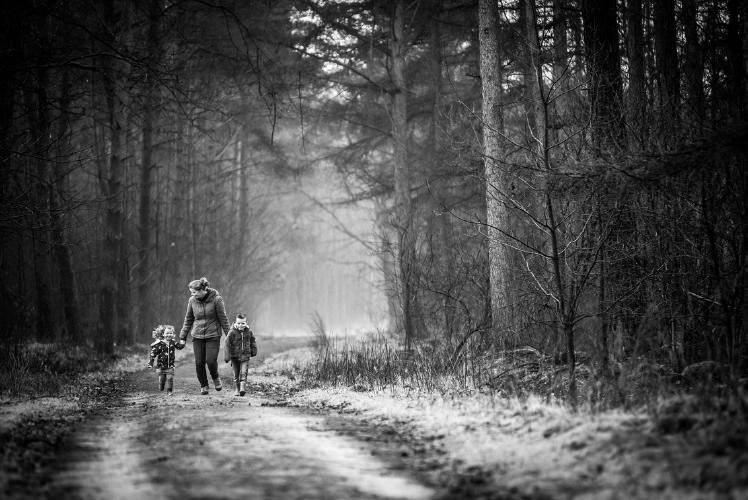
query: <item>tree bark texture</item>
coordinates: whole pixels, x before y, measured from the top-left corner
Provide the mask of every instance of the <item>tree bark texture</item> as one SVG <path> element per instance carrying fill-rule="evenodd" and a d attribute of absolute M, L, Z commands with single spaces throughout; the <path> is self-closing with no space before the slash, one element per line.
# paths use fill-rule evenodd
<path fill-rule="evenodd" d="M 483 149 L 486 188 L 486 214 L 491 310 L 491 328 L 493 334 L 500 343 L 505 339 L 508 333 L 508 287 L 509 271 L 507 250 L 504 244 L 502 231 L 506 231 L 508 224 L 508 216 L 502 193 L 506 190 L 505 175 L 498 160 L 502 155 L 502 143 L 503 123 L 501 93 L 502 79 L 499 40 L 499 24 L 497 4 L 494 0 L 479 0 L 479 28 L 480 68 L 482 91 Z"/>

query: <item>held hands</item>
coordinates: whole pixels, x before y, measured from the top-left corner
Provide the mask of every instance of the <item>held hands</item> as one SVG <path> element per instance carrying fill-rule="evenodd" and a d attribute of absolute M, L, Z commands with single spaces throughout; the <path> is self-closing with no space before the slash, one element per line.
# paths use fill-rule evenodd
<path fill-rule="evenodd" d="M 175 346 L 175 348 L 180 350 L 184 348 L 186 343 L 186 341 L 182 339 L 180 339 L 180 340 Z"/>

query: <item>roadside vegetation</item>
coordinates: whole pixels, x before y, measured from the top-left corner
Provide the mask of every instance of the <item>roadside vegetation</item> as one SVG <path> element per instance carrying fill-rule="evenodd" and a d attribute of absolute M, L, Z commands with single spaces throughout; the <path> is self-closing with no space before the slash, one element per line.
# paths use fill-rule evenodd
<path fill-rule="evenodd" d="M 339 338 L 327 331 L 323 319 L 315 314 L 310 324 L 314 337 L 312 344 L 315 354 L 310 362 L 300 368 L 306 381 L 365 390 L 405 388 L 442 394 L 470 394 L 479 393 L 522 400 L 533 397 L 550 404 L 568 404 L 571 408 L 594 413 L 608 409 L 645 410 L 656 413 L 664 401 L 683 397 L 696 398 L 703 402 L 705 411 L 727 411 L 745 418 L 748 407 L 748 381 L 741 379 L 735 387 L 730 384 L 726 373 L 716 363 L 706 362 L 690 365 L 680 373 L 667 371 L 665 367 L 642 357 L 629 359 L 616 365 L 611 379 L 600 378 L 585 355 L 578 355 L 576 362 L 576 401 L 569 405 L 568 363 L 564 356 L 549 356 L 530 346 L 501 352 L 499 356 L 480 356 L 480 343 L 468 344 L 459 352 L 449 343 L 415 342 L 411 351 L 404 351 L 398 339 L 377 331 L 362 339 Z"/>
<path fill-rule="evenodd" d="M 748 492 L 748 433 L 745 384 L 733 391 L 717 367 L 708 363 L 695 365 L 681 373 L 670 373 L 644 360 L 634 359 L 620 366 L 614 381 L 605 387 L 581 355 L 577 367 L 577 404 L 568 401 L 568 366 L 563 359 L 550 358 L 529 347 L 513 350 L 498 359 L 483 360 L 477 355 L 456 358 L 448 347 L 418 342 L 406 356 L 396 340 L 377 332 L 365 340 L 340 338 L 327 331 L 321 318 L 316 315 L 310 325 L 315 335 L 307 362 L 296 367 L 304 389 L 291 399 L 291 404 L 332 410 L 366 423 L 365 428 L 387 429 L 384 440 L 415 469 L 454 495 L 518 498 L 676 498 L 737 498 Z M 368 440 L 365 431 L 342 423 L 340 429 Z"/>

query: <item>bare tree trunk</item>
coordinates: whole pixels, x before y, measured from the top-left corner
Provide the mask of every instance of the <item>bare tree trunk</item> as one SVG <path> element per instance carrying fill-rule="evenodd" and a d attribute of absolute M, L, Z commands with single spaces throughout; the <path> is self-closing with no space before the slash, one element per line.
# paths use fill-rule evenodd
<path fill-rule="evenodd" d="M 50 184 L 51 180 L 49 171 L 50 125 L 47 90 L 49 85 L 47 62 L 42 60 L 42 53 L 47 50 L 48 18 L 43 14 L 38 14 L 39 45 L 33 57 L 37 66 L 34 92 L 27 82 L 24 94 L 27 108 L 30 118 L 30 129 L 33 137 L 36 174 L 35 193 L 35 207 L 36 215 L 32 231 L 34 276 L 36 297 L 36 336 L 39 341 L 50 341 L 54 339 L 51 299 L 50 239 Z"/>
<path fill-rule="evenodd" d="M 565 95 L 570 88 L 569 81 L 571 74 L 570 64 L 568 55 L 567 18 L 565 11 L 567 0 L 553 0 L 553 56 L 552 75 L 553 83 L 556 88 L 553 99 L 550 103 L 550 115 L 549 126 L 551 126 L 550 137 L 554 142 L 558 142 L 562 123 L 561 116 L 566 110 L 567 97 Z"/>
<path fill-rule="evenodd" d="M 742 19 L 742 62 L 744 73 L 748 68 L 748 2 L 741 2 L 739 12 Z M 748 102 L 748 83 L 744 79 L 743 86 L 743 95 L 742 97 L 744 105 Z M 748 312 L 746 314 L 748 317 Z M 744 77 L 745 79 L 745 72 Z"/>
<path fill-rule="evenodd" d="M 392 83 L 394 87 L 391 99 L 391 115 L 394 152 L 395 208 L 397 212 L 398 248 L 397 252 L 400 287 L 399 293 L 402 311 L 402 323 L 405 342 L 405 349 L 409 351 L 416 332 L 413 315 L 415 303 L 415 229 L 413 225 L 413 210 L 410 189 L 410 176 L 407 154 L 408 131 L 407 118 L 407 94 L 408 90 L 404 72 L 405 58 L 404 21 L 405 14 L 402 0 L 398 0 L 395 4 L 390 34 L 391 64 Z"/>
<path fill-rule="evenodd" d="M 585 58 L 587 62 L 587 70 L 590 81 L 590 93 L 592 116 L 591 122 L 594 147 L 601 152 L 609 153 L 622 149 L 625 144 L 625 135 L 622 122 L 621 94 L 622 90 L 618 36 L 618 27 L 616 15 L 616 0 L 581 0 L 584 29 Z"/>
<path fill-rule="evenodd" d="M 169 242 L 167 249 L 167 265 L 169 269 L 169 275 L 182 280 L 178 283 L 182 291 L 190 279 L 194 276 L 191 271 L 191 264 L 189 257 L 192 247 L 190 243 L 191 226 L 189 194 L 190 171 L 185 152 L 185 120 L 179 119 L 176 125 L 176 135 L 174 139 L 173 167 L 175 171 L 175 187 L 172 199 L 173 213 L 166 237 Z M 184 293 L 171 293 L 169 303 L 169 311 L 180 311 L 184 305 Z M 190 275 L 189 279 L 186 275 L 189 269 Z"/>
<path fill-rule="evenodd" d="M 151 257 L 152 250 L 151 237 L 151 200 L 153 161 L 153 125 L 156 102 L 154 98 L 156 82 L 154 75 L 159 59 L 158 53 L 159 33 L 159 6 L 157 0 L 151 0 L 148 4 L 149 21 L 146 76 L 144 81 L 145 93 L 143 108 L 142 143 L 142 158 L 140 186 L 139 234 L 138 271 L 138 321 L 136 336 L 147 339 L 149 328 L 154 322 L 153 298 L 151 292 L 153 286 L 152 282 Z"/>
<path fill-rule="evenodd" d="M 704 73 L 702 61 L 702 51 L 699 43 L 697 19 L 697 4 L 696 0 L 683 0 L 682 5 L 682 17 L 684 28 L 686 41 L 685 56 L 685 72 L 687 81 L 689 114 L 699 126 L 699 130 L 704 117 L 704 98 L 703 83 Z"/>
<path fill-rule="evenodd" d="M 479 0 L 479 29 L 480 65 L 482 92 L 483 148 L 485 177 L 486 181 L 486 213 L 491 309 L 491 329 L 499 342 L 504 341 L 508 331 L 508 278 L 509 274 L 507 249 L 503 244 L 502 231 L 507 231 L 508 217 L 502 194 L 505 187 L 505 175 L 498 161 L 502 154 L 501 139 L 503 132 L 503 123 L 501 93 L 501 85 L 502 79 L 499 47 L 498 10 L 496 2 L 491 0 Z"/>
<path fill-rule="evenodd" d="M 680 98 L 679 85 L 678 56 L 676 46 L 675 5 L 674 0 L 654 0 L 655 29 L 655 48 L 657 67 L 659 78 L 660 110 L 661 116 L 661 137 L 667 142 L 668 138 L 673 136 L 674 129 L 678 122 L 678 107 Z"/>
<path fill-rule="evenodd" d="M 529 140 L 531 149 L 536 149 L 539 132 L 537 120 L 540 102 L 538 74 L 536 64 L 541 64 L 537 58 L 539 54 L 536 50 L 536 41 L 537 35 L 535 23 L 535 8 L 533 0 L 518 0 L 520 32 L 525 35 L 520 38 L 522 46 L 522 62 L 524 86 L 525 90 L 524 97 L 525 123 L 527 127 L 525 133 Z"/>
<path fill-rule="evenodd" d="M 199 225 L 202 218 L 202 213 L 205 207 L 201 207 L 197 200 L 198 190 L 198 174 L 194 159 L 194 148 L 193 144 L 194 132 L 192 124 L 188 122 L 187 127 L 186 162 L 188 166 L 189 179 L 188 192 L 188 209 L 190 230 L 189 236 L 191 255 L 191 279 L 197 278 L 201 270 L 200 248 L 199 245 L 200 234 Z"/>
<path fill-rule="evenodd" d="M 727 4 L 729 17 L 727 38 L 728 66 L 728 83 L 732 102 L 736 103 L 732 109 L 732 114 L 736 117 L 744 117 L 745 103 L 745 82 L 746 78 L 745 71 L 745 61 L 743 51 L 743 40 L 746 36 L 746 33 L 740 33 L 745 24 L 745 19 L 742 26 L 740 20 L 740 16 L 741 4 L 743 4 L 743 15 L 745 16 L 747 9 L 745 6 L 745 0 L 728 0 Z"/>
<path fill-rule="evenodd" d="M 561 245 L 559 241 L 559 223 L 557 219 L 555 203 L 551 190 L 550 180 L 553 174 L 553 167 L 550 154 L 551 150 L 548 114 L 550 109 L 543 78 L 543 68 L 540 49 L 540 42 L 534 0 L 525 0 L 524 7 L 525 11 L 524 18 L 525 37 L 528 48 L 526 66 L 532 69 L 535 75 L 531 78 L 536 98 L 533 108 L 534 121 L 536 129 L 534 135 L 534 162 L 542 168 L 544 177 L 541 183 L 545 205 L 545 218 L 550 239 L 550 258 L 556 290 L 557 306 L 557 315 L 563 324 L 567 343 L 567 353 L 569 360 L 569 391 L 568 402 L 572 407 L 576 407 L 576 385 L 575 370 L 576 366 L 574 328 L 575 312 L 567 295 L 567 290 Z"/>
<path fill-rule="evenodd" d="M 53 163 L 54 190 L 50 192 L 50 202 L 52 217 L 52 231 L 55 254 L 60 277 L 60 292 L 62 297 L 67 337 L 77 345 L 81 345 L 85 338 L 82 331 L 78 301 L 78 293 L 69 246 L 65 236 L 65 228 L 64 209 L 61 201 L 63 197 L 66 173 L 63 166 L 71 156 L 70 149 L 69 111 L 70 103 L 70 75 L 65 69 L 62 76 L 58 136 L 57 161 Z"/>
<path fill-rule="evenodd" d="M 239 205 L 238 214 L 239 218 L 238 237 L 238 251 L 243 252 L 252 236 L 246 232 L 249 225 L 249 176 L 249 150 L 246 138 L 248 133 L 244 132 L 240 147 L 240 153 L 241 161 L 239 175 Z M 247 116 L 247 121 L 251 118 Z"/>
<path fill-rule="evenodd" d="M 439 20 L 441 0 L 432 0 L 431 7 L 431 16 L 429 24 L 430 34 L 430 71 L 433 84 L 433 96 L 429 134 L 429 161 L 432 171 L 436 173 L 437 179 L 433 186 L 435 193 L 434 213 L 433 217 L 437 234 L 436 242 L 439 282 L 442 289 L 446 291 L 442 299 L 444 319 L 444 335 L 446 339 L 452 339 L 455 325 L 455 304 L 450 292 L 455 282 L 454 255 L 453 247 L 454 243 L 454 231 L 451 214 L 443 210 L 450 204 L 450 178 L 444 171 L 445 167 L 441 159 L 441 142 L 442 136 L 439 132 L 439 123 L 443 97 L 442 92 L 443 77 L 442 36 Z"/>
<path fill-rule="evenodd" d="M 110 147 L 108 173 L 105 179 L 105 213 L 101 305 L 99 317 L 99 332 L 97 336 L 97 348 L 101 353 L 109 355 L 114 351 L 114 337 L 117 326 L 116 316 L 118 291 L 118 280 L 121 276 L 119 271 L 121 263 L 120 258 L 121 244 L 124 228 L 123 197 L 122 180 L 123 176 L 122 151 L 122 141 L 121 108 L 116 86 L 113 55 L 105 54 L 101 59 L 103 85 L 106 99 L 108 124 L 110 132 Z M 114 42 L 113 32 L 115 28 L 113 0 L 109 0 L 104 5 L 104 19 L 107 24 L 110 42 Z"/>
<path fill-rule="evenodd" d="M 628 63 L 629 76 L 628 101 L 628 117 L 629 125 L 628 129 L 634 137 L 634 141 L 630 141 L 631 146 L 640 149 L 646 146 L 647 128 L 646 112 L 647 108 L 647 102 L 645 77 L 644 43 L 642 19 L 642 0 L 627 0 L 626 18 Z"/>

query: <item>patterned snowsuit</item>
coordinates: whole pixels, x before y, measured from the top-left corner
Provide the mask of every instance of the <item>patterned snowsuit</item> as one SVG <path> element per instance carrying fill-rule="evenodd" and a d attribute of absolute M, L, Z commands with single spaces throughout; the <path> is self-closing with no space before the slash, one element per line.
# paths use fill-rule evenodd
<path fill-rule="evenodd" d="M 164 391 L 165 385 L 168 393 L 173 391 L 173 381 L 176 352 L 176 344 L 174 340 L 157 339 L 150 346 L 150 357 L 149 366 L 156 368 L 159 376 L 160 390 Z"/>

